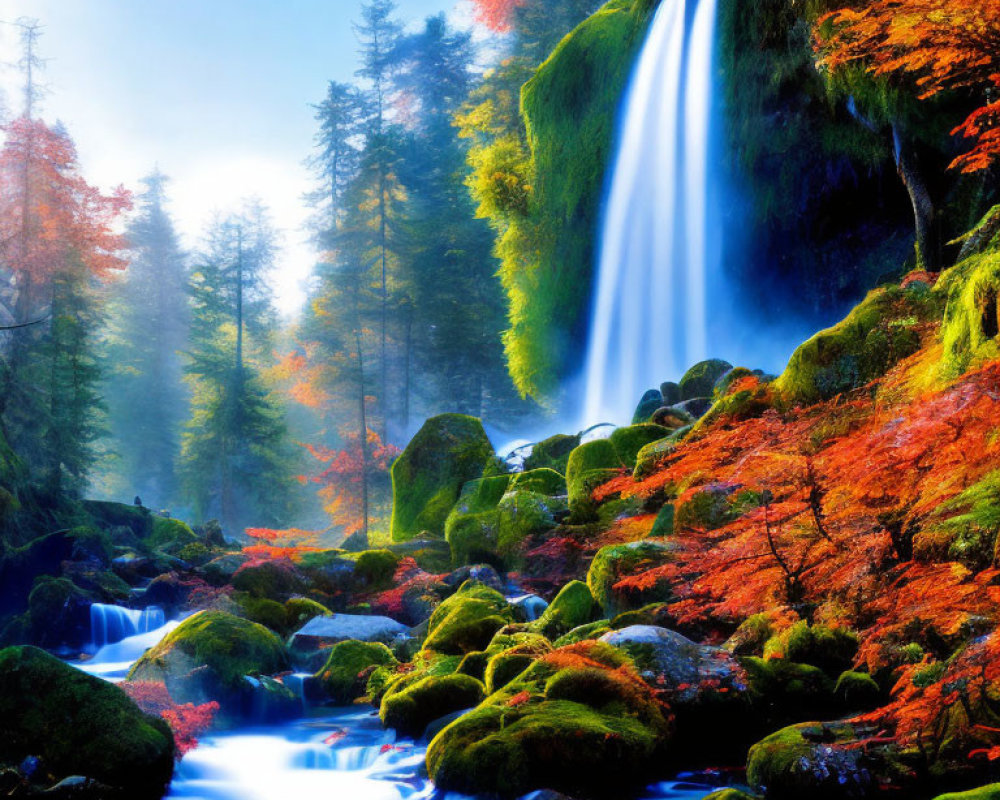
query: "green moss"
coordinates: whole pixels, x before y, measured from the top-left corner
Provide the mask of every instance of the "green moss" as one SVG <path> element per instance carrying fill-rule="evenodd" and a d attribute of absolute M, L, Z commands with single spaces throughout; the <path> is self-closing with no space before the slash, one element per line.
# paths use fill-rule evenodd
<path fill-rule="evenodd" d="M 667 428 L 649 423 L 643 423 L 615 429 L 609 438 L 620 460 L 628 469 L 632 470 L 636 467 L 637 457 L 642 448 L 669 435 L 671 431 Z"/>
<path fill-rule="evenodd" d="M 391 651 L 385 644 L 347 640 L 333 645 L 330 649 L 327 661 L 315 676 L 326 693 L 335 704 L 348 704 L 363 694 L 367 687 L 367 680 L 362 681 L 359 676 L 371 667 L 388 666 L 395 667 L 398 663 Z"/>
<path fill-rule="evenodd" d="M 29 756 L 40 756 L 45 766 L 59 779 L 73 775 L 85 775 L 123 791 L 126 796 L 141 798 L 159 798 L 172 777 L 174 745 L 170 730 L 162 719 L 144 714 L 119 688 L 73 668 L 41 650 L 29 647 L 14 647 L 0 651 L 0 719 L 4 720 L 4 729 L 0 736 L 0 762 L 17 765 Z"/>
<path fill-rule="evenodd" d="M 383 699 L 380 708 L 380 719 L 385 726 L 396 729 L 401 735 L 415 737 L 419 736 L 430 722 L 457 711 L 474 707 L 486 696 L 482 682 L 465 674 L 454 674 L 440 677 L 431 676 L 424 678 L 398 692 Z"/>
<path fill-rule="evenodd" d="M 728 372 L 733 369 L 732 365 L 725 361 L 717 359 L 709 359 L 694 365 L 684 374 L 679 383 L 680 392 L 682 400 L 712 397 L 714 388 L 717 381 Z"/>
<path fill-rule="evenodd" d="M 509 298 L 510 326 L 504 337 L 506 355 L 516 387 L 540 400 L 553 396 L 560 379 L 579 366 L 579 341 L 585 322 L 590 294 L 594 236 L 621 97 L 648 24 L 652 3 L 647 0 L 612 0 L 568 34 L 522 89 L 521 102 L 531 163 L 516 184 L 529 186 L 530 193 L 521 212 L 493 219 L 501 234 L 496 250 L 501 259 L 500 277 Z"/>
<path fill-rule="evenodd" d="M 68 536 L 73 541 L 73 552 L 72 556 L 74 560 L 84 560 L 88 558 L 96 558 L 105 566 L 109 566 L 114 555 L 114 547 L 110 535 L 91 526 L 78 526 L 69 531 Z"/>
<path fill-rule="evenodd" d="M 469 564 L 486 563 L 498 564 L 499 514 L 495 508 L 486 511 L 476 512 L 463 511 L 460 503 L 450 512 L 445 523 L 445 537 L 451 549 L 452 565 L 458 567 Z"/>
<path fill-rule="evenodd" d="M 298 594 L 308 589 L 306 583 L 296 571 L 287 564 L 271 561 L 244 566 L 234 575 L 230 582 L 236 590 L 248 593 L 255 597 L 282 600 L 291 595 Z"/>
<path fill-rule="evenodd" d="M 567 494 L 567 484 L 563 474 L 553 469 L 545 467 L 525 471 L 513 476 L 510 483 L 509 490 L 523 490 L 549 496 L 562 495 Z"/>
<path fill-rule="evenodd" d="M 856 751 L 843 750 L 835 746 L 850 742 L 854 737 L 854 730 L 850 725 L 834 723 L 803 723 L 778 730 L 750 748 L 747 765 L 747 781 L 754 788 L 767 788 L 767 797 L 779 800 L 795 800 L 805 796 L 825 800 L 852 796 L 864 788 L 858 781 L 865 781 L 857 767 L 858 755 Z M 834 751 L 842 754 L 842 764 L 836 761 Z M 823 761 L 829 765 L 822 769 Z"/>
<path fill-rule="evenodd" d="M 432 614 L 428 624 L 428 632 L 424 647 L 440 653 L 461 655 L 470 652 L 485 649 L 498 629 L 513 621 L 512 611 L 503 596 L 494 590 L 473 581 L 466 581 L 458 591 L 439 605 Z"/>
<path fill-rule="evenodd" d="M 540 787 L 587 797 L 606 793 L 618 795 L 646 782 L 668 743 L 672 727 L 639 678 L 615 671 L 628 666 L 629 661 L 619 650 L 602 643 L 595 643 L 586 650 L 586 666 L 556 668 L 544 660 L 536 661 L 477 708 L 444 728 L 430 743 L 427 758 L 428 771 L 440 790 L 515 797 Z"/>
<path fill-rule="evenodd" d="M 611 631 L 612 629 L 608 620 L 602 619 L 573 629 L 566 634 L 556 639 L 553 644 L 557 647 L 563 647 L 571 644 L 575 644 L 582 641 L 599 639 L 602 635 Z"/>
<path fill-rule="evenodd" d="M 1000 800 L 1000 783 L 995 783 L 971 790 L 962 792 L 955 792 L 938 795 L 934 800 Z"/>
<path fill-rule="evenodd" d="M 39 576 L 34 582 L 28 598 L 28 614 L 34 642 L 47 646 L 63 644 L 80 645 L 85 639 L 89 622 L 88 606 L 96 599 L 93 594 L 79 587 L 71 579 Z"/>
<path fill-rule="evenodd" d="M 484 672 L 484 677 L 487 693 L 491 695 L 506 686 L 525 671 L 535 660 L 536 656 L 526 653 L 511 649 L 496 654 L 490 657 Z"/>
<path fill-rule="evenodd" d="M 836 675 L 850 667 L 857 652 L 858 642 L 856 634 L 844 629 L 834 629 L 821 625 L 810 625 L 803 620 L 788 628 L 768 640 L 764 648 L 764 659 L 780 658 L 790 661 L 812 665 L 824 670 L 831 675 Z"/>
<path fill-rule="evenodd" d="M 365 589 L 376 590 L 387 588 L 391 586 L 396 568 L 400 560 L 397 555 L 386 549 L 363 551 L 356 556 L 354 576 Z"/>
<path fill-rule="evenodd" d="M 223 612 L 201 611 L 187 618 L 155 646 L 146 652 L 129 672 L 129 680 L 163 681 L 198 667 L 207 667 L 221 686 L 230 689 L 241 688 L 245 675 L 268 675 L 278 673 L 288 667 L 284 645 L 278 637 L 264 626 Z"/>
<path fill-rule="evenodd" d="M 756 796 L 735 788 L 726 788 L 724 789 L 716 790 L 705 796 L 702 800 L 757 800 Z"/>
<path fill-rule="evenodd" d="M 498 505 L 497 530 L 497 551 L 504 566 L 510 568 L 521 565 L 521 545 L 528 537 L 550 530 L 556 526 L 556 515 L 564 513 L 568 508 L 565 500 L 545 494 L 518 488 L 505 495 Z"/>
<path fill-rule="evenodd" d="M 391 525 L 391 539 L 398 542 L 415 538 L 425 531 L 442 536 L 446 518 L 458 499 L 461 488 L 466 482 L 479 478 L 495 454 L 480 421 L 476 418 L 457 414 L 444 414 L 427 420 L 392 466 L 393 507 Z"/>
<path fill-rule="evenodd" d="M 609 440 L 603 439 L 583 444 L 573 450 L 568 461 L 567 473 L 568 496 L 570 511 L 575 522 L 587 522 L 596 518 L 597 507 L 591 496 L 594 489 L 611 478 L 615 477 L 623 466 L 614 446 Z"/>
<path fill-rule="evenodd" d="M 621 578 L 662 564 L 669 560 L 672 551 L 670 547 L 658 542 L 645 540 L 630 543 L 604 546 L 595 556 L 588 571 L 587 584 L 594 599 L 600 606 L 606 615 L 611 616 L 626 610 L 629 604 L 625 599 L 615 594 L 613 587 Z M 637 602 L 640 606 L 657 599 L 667 598 L 642 598 L 644 602 Z"/>
<path fill-rule="evenodd" d="M 146 541 L 149 546 L 155 549 L 179 549 L 184 546 L 198 541 L 197 537 L 188 525 L 180 520 L 157 516 L 153 516 L 151 533 Z"/>
<path fill-rule="evenodd" d="M 580 435 L 557 434 L 534 445 L 531 454 L 525 459 L 524 468 L 526 472 L 546 468 L 551 469 L 565 476 L 569 456 L 573 449 L 580 445 Z"/>
<path fill-rule="evenodd" d="M 580 581 L 572 581 L 563 587 L 543 613 L 537 620 L 529 624 L 529 628 L 538 632 L 551 639 L 561 636 L 576 628 L 591 621 L 599 609 L 587 584 Z"/>
<path fill-rule="evenodd" d="M 762 656 L 767 642 L 774 634 L 771 616 L 766 611 L 751 616 L 744 620 L 726 643 L 725 648 L 737 655 L 751 655 Z"/>
<path fill-rule="evenodd" d="M 673 535 L 675 526 L 675 507 L 673 503 L 666 503 L 660 510 L 657 515 L 650 533 L 652 538 L 669 537 Z"/>
<path fill-rule="evenodd" d="M 285 609 L 290 630 L 298 630 L 310 620 L 318 616 L 329 616 L 333 613 L 321 604 L 310 599 L 301 597 L 294 597 L 285 602 Z"/>
<path fill-rule="evenodd" d="M 639 424 L 648 423 L 655 412 L 663 406 L 663 398 L 660 390 L 647 390 L 640 399 L 633 413 L 632 420 L 632 424 Z"/>
<path fill-rule="evenodd" d="M 937 317 L 939 304 L 932 292 L 888 287 L 874 290 L 838 324 L 815 335 L 794 352 L 785 370 L 774 384 L 787 401 L 797 403 L 814 403 L 862 386 L 883 375 L 900 360 L 916 352 L 921 345 L 917 329 L 919 323 Z"/>
<path fill-rule="evenodd" d="M 943 365 L 946 376 L 954 376 L 973 366 L 1000 357 L 998 342 L 998 315 L 1000 311 L 1000 243 L 994 238 L 969 257 L 943 275 L 935 289 L 935 293 L 947 297 L 941 334 L 943 346 Z M 994 208 L 983 222 L 987 222 L 998 211 Z"/>
<path fill-rule="evenodd" d="M 636 480 L 640 480 L 654 473 L 663 461 L 673 453 L 677 445 L 676 440 L 672 437 L 666 437 L 643 446 L 637 453 L 633 475 Z"/>
<path fill-rule="evenodd" d="M 744 657 L 740 662 L 746 674 L 752 700 L 761 717 L 776 725 L 811 717 L 821 717 L 834 712 L 839 706 L 834 695 L 834 683 L 822 670 L 814 666 L 778 659 L 768 661 L 755 657 Z"/>
<path fill-rule="evenodd" d="M 135 536 L 141 539 L 146 539 L 154 529 L 155 522 L 159 518 L 152 515 L 148 509 L 138 506 L 102 501 L 83 501 L 82 505 L 85 512 L 99 529 L 108 530 L 118 527 L 128 528 Z"/>
<path fill-rule="evenodd" d="M 185 545 L 176 552 L 177 557 L 183 561 L 196 566 L 202 565 L 209 561 L 213 555 L 212 550 L 204 543 L 200 541 L 196 541 Z"/>
<path fill-rule="evenodd" d="M 834 692 L 843 702 L 846 708 L 860 710 L 873 708 L 878 705 L 882 697 L 881 689 L 870 674 L 853 671 L 845 671 L 839 677 L 834 688 Z"/>
<path fill-rule="evenodd" d="M 290 633 L 287 610 L 283 604 L 267 598 L 259 598 L 243 593 L 237 593 L 236 600 L 243 614 L 247 619 L 265 626 L 283 637 Z"/>
<path fill-rule="evenodd" d="M 485 671 L 491 655 L 484 651 L 474 651 L 466 654 L 463 657 L 456 671 L 460 674 L 468 675 L 482 681 L 485 676 Z"/>

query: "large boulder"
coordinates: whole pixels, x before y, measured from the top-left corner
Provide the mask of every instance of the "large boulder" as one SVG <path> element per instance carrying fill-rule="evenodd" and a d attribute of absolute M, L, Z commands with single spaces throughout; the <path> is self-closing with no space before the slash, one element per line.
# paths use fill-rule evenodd
<path fill-rule="evenodd" d="M 643 447 L 651 443 L 662 439 L 670 434 L 671 430 L 656 424 L 648 423 L 641 423 L 615 429 L 609 438 L 616 451 L 619 458 L 627 468 L 631 470 L 635 468 L 638 454 Z"/>
<path fill-rule="evenodd" d="M 667 563 L 672 558 L 673 546 L 657 541 L 642 540 L 634 542 L 605 546 L 599 550 L 592 562 L 587 575 L 587 583 L 593 597 L 609 617 L 633 608 L 638 608 L 652 602 L 669 599 L 669 591 L 665 589 L 661 592 L 657 584 L 648 589 L 626 592 L 615 585 L 623 578 Z"/>
<path fill-rule="evenodd" d="M 679 383 L 680 394 L 682 401 L 698 398 L 708 398 L 712 396 L 714 386 L 719 379 L 734 367 L 727 362 L 719 359 L 709 359 L 694 365 L 684 374 Z"/>
<path fill-rule="evenodd" d="M 418 537 L 426 531 L 443 536 L 445 520 L 458 499 L 461 488 L 467 482 L 481 477 L 485 468 L 496 456 L 479 419 L 457 414 L 444 414 L 427 420 L 392 466 L 393 509 L 391 523 L 391 536 L 394 541 L 404 541 Z"/>
<path fill-rule="evenodd" d="M 218 701 L 225 716 L 243 716 L 251 712 L 259 686 L 245 678 L 272 675 L 288 669 L 287 653 L 282 642 L 271 630 L 257 623 L 221 611 L 201 611 L 189 617 L 155 646 L 146 652 L 130 671 L 128 677 L 129 681 L 152 681 L 165 683 L 172 697 L 179 703 Z M 262 684 L 263 688 L 269 688 L 272 684 Z"/>
<path fill-rule="evenodd" d="M 557 434 L 538 443 L 533 447 L 531 453 L 524 461 L 524 468 L 525 472 L 543 468 L 548 468 L 560 473 L 565 474 L 570 453 L 581 444 L 580 435 Z"/>
<path fill-rule="evenodd" d="M 385 726 L 396 729 L 402 736 L 418 737 L 432 721 L 453 713 L 475 707 L 484 699 L 485 691 L 481 681 L 464 674 L 453 674 L 441 676 L 428 676 L 397 692 L 387 695 L 382 701 L 380 708 L 380 718 Z"/>
<path fill-rule="evenodd" d="M 476 708 L 445 727 L 429 744 L 427 759 L 428 772 L 440 790 L 467 794 L 512 797 L 543 788 L 580 796 L 624 796 L 649 781 L 661 768 L 672 731 L 668 713 L 648 686 L 631 670 L 628 657 L 605 643 L 589 642 L 543 656 Z"/>
<path fill-rule="evenodd" d="M 293 665 L 298 669 L 315 672 L 328 660 L 330 648 L 339 642 L 350 640 L 381 643 L 391 645 L 406 636 L 409 629 L 404 625 L 388 617 L 340 614 L 329 616 L 316 616 L 290 637 L 289 650 Z"/>
<path fill-rule="evenodd" d="M 174 744 L 170 729 L 162 719 L 145 714 L 119 688 L 69 666 L 41 650 L 31 647 L 13 647 L 0 651 L 0 718 L 4 721 L 0 735 L 0 768 L 17 768 L 31 758 L 39 759 L 34 779 L 44 776 L 49 785 L 73 776 L 85 776 L 107 788 L 92 796 L 107 798 L 161 798 L 173 774 Z"/>
<path fill-rule="evenodd" d="M 424 643 L 425 648 L 442 654 L 459 655 L 485 649 L 497 631 L 514 620 L 513 611 L 501 593 L 476 582 L 467 580 L 456 593 L 437 606 L 429 621 L 427 637 Z"/>
<path fill-rule="evenodd" d="M 592 621 L 600 609 L 595 601 L 587 584 L 580 581 L 572 581 L 563 587 L 530 628 L 553 640 L 567 633 L 571 630 Z"/>
<path fill-rule="evenodd" d="M 655 411 L 663 405 L 663 396 L 660 390 L 652 389 L 645 392 L 639 401 L 633 414 L 632 423 L 636 424 L 648 422 Z"/>
<path fill-rule="evenodd" d="M 398 662 L 387 646 L 378 642 L 362 642 L 354 640 L 348 640 L 337 643 L 330 649 L 326 663 L 316 674 L 315 678 L 326 695 L 335 704 L 346 705 L 365 694 L 369 674 L 373 668 L 397 666 Z"/>
<path fill-rule="evenodd" d="M 592 498 L 592 491 L 603 483 L 619 474 L 624 465 L 611 441 L 603 438 L 580 445 L 571 452 L 567 468 L 568 502 L 573 521 L 580 522 L 590 521 L 596 517 L 596 504 Z"/>

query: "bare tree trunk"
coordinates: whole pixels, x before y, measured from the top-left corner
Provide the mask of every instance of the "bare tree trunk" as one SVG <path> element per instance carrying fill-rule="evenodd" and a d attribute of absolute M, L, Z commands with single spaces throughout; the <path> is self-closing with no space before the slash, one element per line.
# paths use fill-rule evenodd
<path fill-rule="evenodd" d="M 897 125 L 893 125 L 892 132 L 895 157 L 898 172 L 909 195 L 914 214 L 917 262 L 920 267 L 932 268 L 940 266 L 940 254 L 935 230 L 936 212 L 929 190 L 925 182 L 915 154 Z"/>
<path fill-rule="evenodd" d="M 359 442 L 361 453 L 361 467 L 362 515 L 362 527 L 361 531 L 366 549 L 368 544 L 369 530 L 369 510 L 368 467 L 367 418 L 361 332 L 359 327 L 355 327 L 355 337 L 359 383 Z"/>

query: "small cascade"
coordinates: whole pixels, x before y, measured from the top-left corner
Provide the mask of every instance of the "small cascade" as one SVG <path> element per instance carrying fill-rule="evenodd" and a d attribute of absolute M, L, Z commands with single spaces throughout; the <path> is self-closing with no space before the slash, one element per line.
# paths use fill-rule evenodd
<path fill-rule="evenodd" d="M 151 606 L 145 609 L 132 609 L 115 605 L 95 603 L 90 608 L 91 626 L 91 639 L 93 647 L 98 650 L 103 647 L 140 634 L 148 633 L 162 627 L 166 621 L 163 609 L 156 606 Z"/>
<path fill-rule="evenodd" d="M 85 661 L 73 663 L 77 668 L 111 682 L 123 681 L 131 667 L 149 648 L 153 647 L 180 624 L 180 620 L 165 621 L 162 609 L 151 609 L 143 616 L 136 617 L 135 628 L 142 631 L 105 645 L 99 647 L 93 657 Z M 117 615 L 112 614 L 108 617 L 118 619 Z M 114 605 L 107 608 L 119 608 Z"/>
<path fill-rule="evenodd" d="M 719 343 L 709 339 L 708 305 L 718 300 L 721 225 L 713 180 L 712 127 L 715 102 L 713 73 L 716 0 L 663 0 L 656 12 L 624 101 L 617 150 L 612 166 L 601 233 L 588 349 L 585 363 L 583 425 L 601 422 L 627 423 L 644 390 L 664 380 L 676 380 L 691 365 L 711 355 L 725 355 Z"/>

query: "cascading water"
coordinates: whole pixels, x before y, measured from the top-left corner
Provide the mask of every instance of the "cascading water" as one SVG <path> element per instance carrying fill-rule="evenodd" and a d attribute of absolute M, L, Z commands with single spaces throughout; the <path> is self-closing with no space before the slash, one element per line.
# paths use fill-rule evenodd
<path fill-rule="evenodd" d="M 656 12 L 624 102 L 617 152 L 613 163 L 602 228 L 589 344 L 585 365 L 583 426 L 601 421 L 628 422 L 638 399 L 651 384 L 678 378 L 688 366 L 707 357 L 710 345 L 708 327 L 708 287 L 718 273 L 720 224 L 715 224 L 712 179 L 713 66 L 716 0 L 664 0 Z"/>
<path fill-rule="evenodd" d="M 154 606 L 144 609 L 132 609 L 115 605 L 96 603 L 90 606 L 92 642 L 94 648 L 99 649 L 107 645 L 116 643 L 126 638 L 150 632 L 163 626 L 166 620 L 162 609 Z"/>

